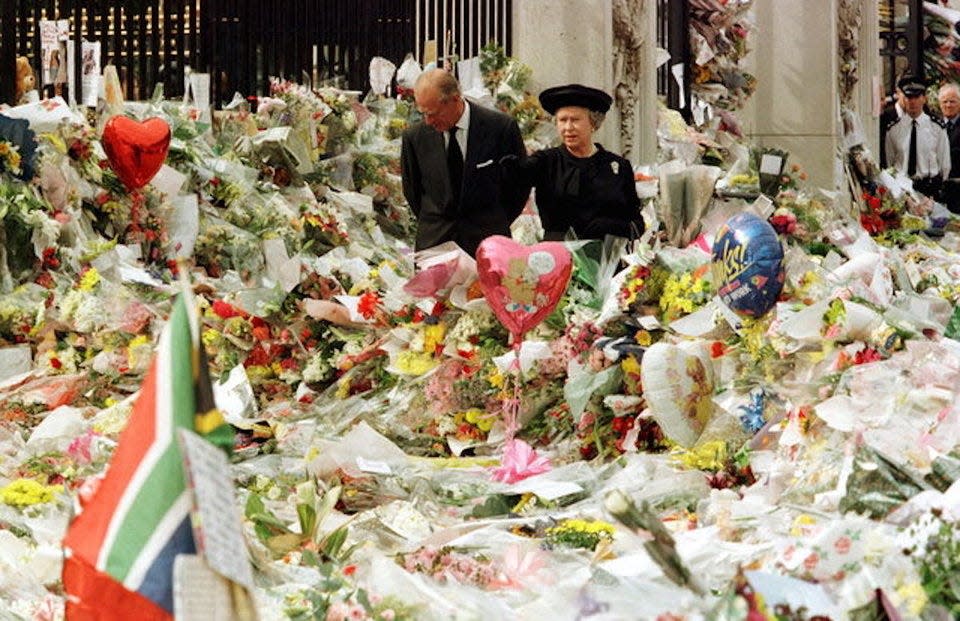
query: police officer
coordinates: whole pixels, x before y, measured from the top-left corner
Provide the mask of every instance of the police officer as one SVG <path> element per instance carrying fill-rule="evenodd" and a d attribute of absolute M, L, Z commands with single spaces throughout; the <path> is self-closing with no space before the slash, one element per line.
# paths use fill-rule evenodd
<path fill-rule="evenodd" d="M 898 87 L 904 94 L 904 113 L 898 121 L 889 128 L 884 142 L 888 165 L 910 177 L 917 192 L 938 200 L 943 182 L 950 174 L 951 164 L 949 140 L 944 127 L 924 112 L 926 85 L 925 81 L 917 76 L 907 75 L 899 80 Z"/>

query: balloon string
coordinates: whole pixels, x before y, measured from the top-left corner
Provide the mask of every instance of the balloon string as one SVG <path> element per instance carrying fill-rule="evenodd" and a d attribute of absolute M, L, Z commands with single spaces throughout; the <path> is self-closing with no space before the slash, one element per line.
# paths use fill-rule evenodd
<path fill-rule="evenodd" d="M 505 426 L 505 436 L 508 444 L 512 441 L 516 432 L 520 430 L 518 421 L 521 402 L 521 381 L 522 383 L 520 357 L 522 341 L 519 339 L 515 339 L 513 345 L 515 359 L 511 365 L 513 381 L 513 394 L 512 398 L 506 400 L 503 405 L 503 415 Z"/>

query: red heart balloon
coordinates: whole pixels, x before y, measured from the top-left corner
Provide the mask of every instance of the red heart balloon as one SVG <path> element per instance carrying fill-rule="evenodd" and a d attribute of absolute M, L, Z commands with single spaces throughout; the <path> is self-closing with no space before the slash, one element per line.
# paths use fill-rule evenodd
<path fill-rule="evenodd" d="M 170 127 L 164 120 L 156 117 L 140 122 L 125 116 L 114 116 L 107 121 L 102 138 L 102 143 L 112 168 L 128 190 L 133 191 L 143 186 L 153 178 L 165 161 L 171 138 Z"/>
<path fill-rule="evenodd" d="M 515 344 L 519 343 L 525 333 L 534 327 L 554 309 L 565 291 L 572 271 L 572 257 L 565 245 L 559 242 L 546 242 L 528 246 L 524 246 L 504 236 L 491 236 L 482 241 L 478 248 L 476 256 L 479 281 L 486 300 L 501 323 L 510 331 Z"/>

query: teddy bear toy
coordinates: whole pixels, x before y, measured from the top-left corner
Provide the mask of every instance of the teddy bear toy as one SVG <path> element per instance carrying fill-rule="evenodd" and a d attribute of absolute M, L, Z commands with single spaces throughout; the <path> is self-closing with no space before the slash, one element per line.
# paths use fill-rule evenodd
<path fill-rule="evenodd" d="M 36 86 L 36 78 L 32 68 L 27 57 L 23 56 L 18 56 L 16 62 L 16 80 L 15 103 L 17 105 L 28 103 L 37 99 Z"/>

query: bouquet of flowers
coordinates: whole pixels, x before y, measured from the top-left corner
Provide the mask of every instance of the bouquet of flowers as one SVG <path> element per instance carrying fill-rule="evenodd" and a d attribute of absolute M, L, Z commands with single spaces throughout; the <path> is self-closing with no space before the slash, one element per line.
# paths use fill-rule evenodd
<path fill-rule="evenodd" d="M 539 125 L 546 121 L 547 115 L 538 102 L 527 90 L 532 73 L 531 69 L 516 59 L 506 55 L 503 48 L 494 41 L 490 41 L 480 51 L 480 66 L 485 86 L 494 96 L 498 108 L 514 117 L 517 121 L 524 138 L 529 138 L 535 133 Z"/>
<path fill-rule="evenodd" d="M 694 63 L 691 88 L 698 98 L 720 108 L 731 110 L 740 110 L 756 89 L 756 78 L 744 70 L 741 65 L 743 58 L 749 51 L 749 36 L 753 26 L 749 17 L 750 0 L 738 0 L 734 2 L 725 2 L 721 0 L 695 0 L 690 4 L 691 57 L 698 60 Z"/>

